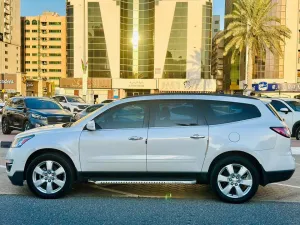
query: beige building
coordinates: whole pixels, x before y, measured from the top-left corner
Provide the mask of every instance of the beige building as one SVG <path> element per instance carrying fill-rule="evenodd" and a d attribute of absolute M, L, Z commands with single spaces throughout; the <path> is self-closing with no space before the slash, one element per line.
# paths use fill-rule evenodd
<path fill-rule="evenodd" d="M 269 52 L 267 52 L 266 57 L 262 59 L 259 55 L 255 61 L 253 75 L 252 88 L 258 92 L 272 96 L 283 95 L 290 97 L 300 94 L 300 46 L 299 42 L 300 38 L 300 16 L 299 12 L 300 8 L 300 0 L 271 0 L 278 5 L 276 5 L 270 15 L 280 18 L 282 25 L 286 25 L 292 32 L 292 38 L 286 40 L 286 45 L 282 46 L 284 51 L 284 55 L 282 58 L 275 56 Z M 225 79 L 224 84 L 230 91 L 241 89 L 243 88 L 245 77 L 245 58 L 242 54 L 241 61 L 231 65 L 229 56 L 224 58 L 224 75 Z M 226 0 L 225 13 L 228 14 L 232 12 L 233 8 L 233 0 Z M 227 26 L 229 21 L 225 21 L 225 27 Z"/>
<path fill-rule="evenodd" d="M 22 17 L 21 22 L 22 20 L 22 70 L 26 75 L 27 80 L 35 81 L 40 80 L 51 82 L 56 86 L 59 86 L 60 78 L 66 77 L 66 17 L 53 12 L 45 12 L 39 16 L 32 16 Z M 31 84 L 26 86 L 30 88 Z"/>
<path fill-rule="evenodd" d="M 0 0 L 0 64 L 0 98 L 6 98 L 21 92 L 21 88 L 20 84 L 21 80 L 20 47 L 21 43 L 20 30 L 20 0 Z"/>
<path fill-rule="evenodd" d="M 212 44 L 212 65 L 211 63 L 212 76 L 216 78 L 217 86 L 216 85 L 217 91 L 222 91 L 224 90 L 223 83 L 223 78 L 224 80 L 223 73 L 223 63 L 224 43 L 224 39 L 222 39 L 217 45 L 217 39 L 221 37 L 221 31 L 220 31 L 213 37 Z"/>
<path fill-rule="evenodd" d="M 78 94 L 86 97 L 90 102 L 97 98 L 102 99 L 163 92 L 208 92 L 216 90 L 216 81 L 211 75 L 211 46 L 212 0 L 206 0 L 103 0 L 67 0 L 67 50 L 68 54 L 67 58 L 68 66 L 67 73 L 68 79 L 61 86 L 67 94 Z M 86 81 L 88 85 L 87 90 L 81 86 L 84 72 L 81 61 L 88 62 L 86 73 L 88 77 Z"/>

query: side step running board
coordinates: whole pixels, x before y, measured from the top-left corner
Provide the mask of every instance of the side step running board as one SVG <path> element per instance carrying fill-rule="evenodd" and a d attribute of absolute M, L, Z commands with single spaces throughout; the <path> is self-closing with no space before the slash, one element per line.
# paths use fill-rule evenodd
<path fill-rule="evenodd" d="M 195 184 L 197 183 L 196 180 L 183 180 L 165 181 L 143 181 L 139 180 L 135 181 L 131 180 L 125 181 L 127 180 L 112 180 L 94 181 L 90 180 L 90 182 L 92 182 L 96 184 Z"/>

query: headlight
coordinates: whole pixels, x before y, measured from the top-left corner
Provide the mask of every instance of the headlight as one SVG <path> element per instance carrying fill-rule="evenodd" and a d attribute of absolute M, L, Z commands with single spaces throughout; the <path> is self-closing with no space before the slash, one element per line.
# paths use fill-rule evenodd
<path fill-rule="evenodd" d="M 12 144 L 11 147 L 12 148 L 19 148 L 24 144 L 35 136 L 36 135 L 32 135 L 28 136 L 15 139 Z"/>
<path fill-rule="evenodd" d="M 43 117 L 43 116 L 36 114 L 32 114 L 32 116 L 31 114 L 32 118 L 39 120 L 47 120 L 47 117 Z"/>

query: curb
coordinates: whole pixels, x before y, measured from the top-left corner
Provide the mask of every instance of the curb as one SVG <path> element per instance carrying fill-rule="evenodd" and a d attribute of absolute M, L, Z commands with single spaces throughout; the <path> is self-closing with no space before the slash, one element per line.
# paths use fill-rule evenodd
<path fill-rule="evenodd" d="M 295 155 L 300 155 L 300 147 L 292 147 L 291 150 L 292 150 L 292 154 Z"/>

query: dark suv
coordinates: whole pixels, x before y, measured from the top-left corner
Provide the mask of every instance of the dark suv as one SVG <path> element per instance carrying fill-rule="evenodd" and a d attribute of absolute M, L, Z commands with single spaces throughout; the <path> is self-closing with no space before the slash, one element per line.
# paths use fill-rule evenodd
<path fill-rule="evenodd" d="M 38 127 L 55 124 L 64 123 L 70 122 L 72 118 L 72 114 L 68 111 L 63 109 L 61 105 L 55 101 L 49 98 L 35 97 L 15 97 L 8 100 L 3 110 L 2 123 L 2 130 L 3 134 L 10 134 L 14 130 L 19 130 L 23 131 Z"/>

